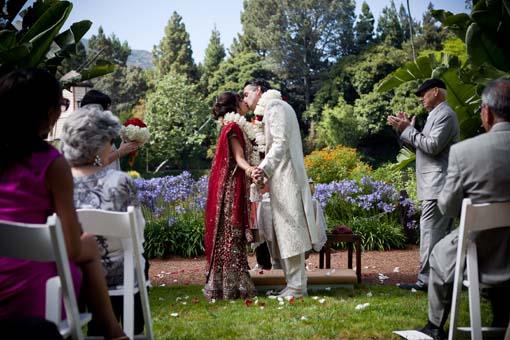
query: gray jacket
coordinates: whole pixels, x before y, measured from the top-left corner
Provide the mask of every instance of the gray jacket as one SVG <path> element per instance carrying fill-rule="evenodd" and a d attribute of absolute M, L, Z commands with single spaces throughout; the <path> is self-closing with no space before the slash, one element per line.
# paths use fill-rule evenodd
<path fill-rule="evenodd" d="M 489 132 L 456 144 L 450 150 L 448 173 L 445 185 L 438 199 L 438 206 L 442 213 L 451 216 L 459 216 L 463 198 L 471 198 L 473 202 L 487 202 L 510 201 L 510 122 L 495 124 Z M 498 230 L 483 232 L 478 235 L 477 247 L 483 282 L 498 282 L 510 280 L 510 227 Z"/>
<path fill-rule="evenodd" d="M 448 158 L 450 147 L 453 143 L 457 142 L 459 138 L 459 127 L 457 118 L 455 113 L 445 101 L 434 108 L 429 114 L 425 125 L 421 133 L 412 126 L 407 127 L 402 133 L 400 137 L 403 141 L 413 146 L 416 150 L 416 162 L 417 192 L 419 200 L 433 200 L 437 199 L 445 181 L 448 164 Z"/>

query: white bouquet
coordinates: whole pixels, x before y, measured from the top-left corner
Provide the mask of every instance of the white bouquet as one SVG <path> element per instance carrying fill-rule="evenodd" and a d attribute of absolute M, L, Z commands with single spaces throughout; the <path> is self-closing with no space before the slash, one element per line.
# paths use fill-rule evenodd
<path fill-rule="evenodd" d="M 143 145 L 148 141 L 150 137 L 150 133 L 145 123 L 137 118 L 131 118 L 126 121 L 122 127 L 120 132 L 120 136 L 124 142 L 135 142 L 139 143 Z"/>

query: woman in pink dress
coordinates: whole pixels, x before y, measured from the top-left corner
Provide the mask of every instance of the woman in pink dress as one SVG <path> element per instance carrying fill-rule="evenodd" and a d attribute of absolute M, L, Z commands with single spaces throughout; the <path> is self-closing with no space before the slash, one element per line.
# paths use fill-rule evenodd
<path fill-rule="evenodd" d="M 0 220 L 28 223 L 45 223 L 49 215 L 57 213 L 61 221 L 76 292 L 80 291 L 81 276 L 83 276 L 82 292 L 90 310 L 104 325 L 106 339 L 126 339 L 113 313 L 108 294 L 97 247 L 94 237 L 82 232 L 73 203 L 73 180 L 69 166 L 61 154 L 44 140 L 51 128 L 57 120 L 61 111 L 62 91 L 57 80 L 46 71 L 35 69 L 14 71 L 0 78 L 0 104 L 4 129 L 0 136 L 0 214 Z M 45 289 L 47 279 L 57 275 L 55 263 L 29 261 L 0 257 L 0 319 L 14 319 L 26 317 L 45 318 Z"/>

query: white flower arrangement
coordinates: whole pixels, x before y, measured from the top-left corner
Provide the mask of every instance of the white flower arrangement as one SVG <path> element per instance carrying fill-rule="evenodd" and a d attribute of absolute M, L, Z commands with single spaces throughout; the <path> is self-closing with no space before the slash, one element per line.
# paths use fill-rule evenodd
<path fill-rule="evenodd" d="M 150 137 L 150 133 L 147 127 L 141 127 L 134 125 L 129 125 L 127 126 L 122 126 L 120 132 L 120 136 L 123 141 L 130 142 L 135 142 L 139 143 L 143 145 L 148 141 Z"/>
<path fill-rule="evenodd" d="M 254 114 L 258 116 L 263 116 L 264 114 L 265 108 L 267 104 L 270 100 L 278 99 L 281 100 L 282 98 L 281 94 L 278 90 L 270 89 L 262 94 L 257 103 L 256 107 L 254 111 Z"/>

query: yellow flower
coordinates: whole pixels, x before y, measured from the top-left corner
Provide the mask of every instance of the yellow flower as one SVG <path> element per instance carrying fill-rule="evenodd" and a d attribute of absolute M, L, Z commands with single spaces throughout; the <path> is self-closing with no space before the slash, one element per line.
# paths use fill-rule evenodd
<path fill-rule="evenodd" d="M 130 177 L 135 179 L 137 178 L 141 178 L 141 176 L 139 172 L 132 170 L 130 171 L 127 172 L 127 173 Z"/>

